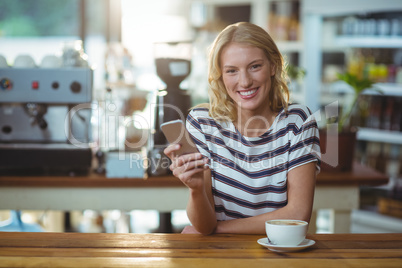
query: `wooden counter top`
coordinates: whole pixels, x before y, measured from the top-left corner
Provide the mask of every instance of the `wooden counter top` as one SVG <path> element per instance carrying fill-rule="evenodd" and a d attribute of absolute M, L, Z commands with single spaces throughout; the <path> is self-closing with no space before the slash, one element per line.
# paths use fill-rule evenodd
<path fill-rule="evenodd" d="M 79 176 L 75 177 L 63 176 L 0 176 L 0 187 L 19 187 L 17 186 L 26 187 L 185 187 L 178 179 L 173 176 L 168 176 L 150 177 L 146 179 L 136 178 L 107 178 L 101 175 L 95 174 L 91 174 L 87 176 Z M 387 176 L 371 168 L 355 163 L 352 172 L 334 173 L 321 172 L 318 176 L 316 184 L 319 186 L 338 185 L 336 186 L 349 185 L 366 185 L 373 186 L 385 184 L 389 181 Z"/>
<path fill-rule="evenodd" d="M 81 233 L 1 233 L 0 238 L 0 267 L 187 267 L 232 267 L 310 267 L 401 267 L 402 261 L 402 234 L 317 234 L 306 237 L 315 241 L 315 245 L 302 251 L 279 253 L 273 252 L 258 244 L 257 240 L 264 235 L 213 235 L 209 236 L 173 234 L 129 234 Z"/>

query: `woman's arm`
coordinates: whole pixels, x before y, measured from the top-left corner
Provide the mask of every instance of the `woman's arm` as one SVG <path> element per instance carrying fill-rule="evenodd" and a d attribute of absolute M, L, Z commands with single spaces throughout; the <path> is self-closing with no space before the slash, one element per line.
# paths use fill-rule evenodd
<path fill-rule="evenodd" d="M 214 232 L 217 223 L 215 214 L 211 188 L 211 173 L 209 169 L 204 167 L 208 160 L 199 153 L 188 154 L 177 157 L 174 156 L 174 152 L 180 148 L 180 145 L 174 144 L 167 147 L 164 152 L 172 161 L 170 168 L 175 176 L 181 180 L 189 189 L 190 192 L 189 201 L 187 205 L 187 211 L 188 217 L 193 226 L 196 230 L 198 232 L 206 235 Z"/>
<path fill-rule="evenodd" d="M 215 233 L 231 233 L 254 234 L 265 234 L 265 221 L 272 219 L 295 219 L 309 221 L 311 216 L 313 204 L 315 184 L 316 174 L 316 162 L 311 162 L 295 168 L 288 172 L 287 192 L 288 196 L 288 202 L 286 206 L 271 212 L 265 213 L 257 216 L 241 219 L 223 221 L 219 221 Z"/>
<path fill-rule="evenodd" d="M 214 232 L 217 224 L 215 213 L 214 204 L 211 188 L 211 174 L 209 168 L 203 172 L 204 187 L 203 191 L 195 191 L 190 188 L 190 194 L 189 201 L 187 205 L 187 214 L 189 219 L 192 224 L 193 228 L 200 233 L 206 235 L 210 234 Z"/>

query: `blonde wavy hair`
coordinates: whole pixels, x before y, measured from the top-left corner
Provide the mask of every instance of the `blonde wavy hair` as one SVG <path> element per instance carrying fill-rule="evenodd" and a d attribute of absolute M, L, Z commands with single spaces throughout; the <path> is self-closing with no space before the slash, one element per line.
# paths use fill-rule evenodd
<path fill-rule="evenodd" d="M 221 52 L 226 45 L 233 42 L 237 43 L 248 44 L 259 48 L 263 50 L 270 63 L 275 66 L 275 75 L 273 76 L 268 104 L 272 112 L 279 112 L 282 108 L 287 109 L 289 100 L 289 90 L 286 82 L 287 78 L 285 70 L 285 64 L 282 56 L 275 43 L 269 34 L 265 30 L 258 26 L 247 22 L 241 22 L 227 26 L 217 37 L 210 48 L 209 55 L 208 80 L 209 86 L 209 103 L 196 106 L 209 108 L 209 115 L 217 120 L 230 121 L 237 121 L 237 110 L 236 105 L 227 93 L 226 88 L 223 82 L 221 66 Z"/>

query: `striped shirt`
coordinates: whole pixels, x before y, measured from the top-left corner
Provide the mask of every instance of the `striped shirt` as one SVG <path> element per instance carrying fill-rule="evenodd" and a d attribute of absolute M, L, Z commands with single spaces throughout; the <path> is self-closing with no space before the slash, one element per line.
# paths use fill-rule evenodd
<path fill-rule="evenodd" d="M 241 135 L 232 122 L 216 121 L 208 115 L 208 110 L 204 108 L 195 108 L 188 114 L 186 126 L 191 136 L 197 145 L 199 151 L 209 159 L 212 181 L 212 191 L 214 199 L 216 216 L 218 220 L 226 220 L 249 217 L 273 211 L 287 205 L 287 175 L 290 170 L 301 165 L 316 161 L 317 173 L 320 168 L 320 156 L 319 137 L 317 124 L 309 109 L 305 106 L 292 104 L 288 108 L 287 113 L 283 110 L 278 114 L 270 128 L 262 135 L 258 137 L 246 137 Z"/>

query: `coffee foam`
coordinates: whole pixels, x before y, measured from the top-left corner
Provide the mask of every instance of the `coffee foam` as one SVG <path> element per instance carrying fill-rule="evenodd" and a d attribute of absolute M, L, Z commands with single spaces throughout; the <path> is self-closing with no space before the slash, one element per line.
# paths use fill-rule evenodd
<path fill-rule="evenodd" d="M 295 221 L 289 220 L 290 221 L 280 220 L 275 220 L 267 222 L 270 224 L 277 225 L 304 225 L 307 223 L 299 221 Z"/>

